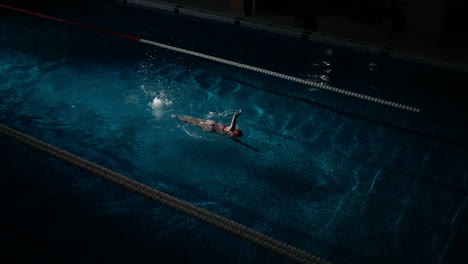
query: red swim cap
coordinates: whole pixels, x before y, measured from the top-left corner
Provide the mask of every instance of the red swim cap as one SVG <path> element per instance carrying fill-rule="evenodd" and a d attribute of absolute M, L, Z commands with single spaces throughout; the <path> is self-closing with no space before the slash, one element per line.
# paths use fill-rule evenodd
<path fill-rule="evenodd" d="M 238 129 L 234 131 L 233 134 L 237 137 L 242 137 L 243 136 L 243 132 L 240 130 Z"/>

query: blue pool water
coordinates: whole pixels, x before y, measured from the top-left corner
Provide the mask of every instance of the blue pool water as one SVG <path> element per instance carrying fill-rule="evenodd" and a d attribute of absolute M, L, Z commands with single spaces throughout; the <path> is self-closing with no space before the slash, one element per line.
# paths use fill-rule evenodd
<path fill-rule="evenodd" d="M 421 113 L 416 114 L 299 85 L 279 79 L 85 30 L 3 10 L 0 17 L 0 122 L 153 187 L 253 228 L 335 263 L 454 263 L 465 254 L 462 249 L 468 230 L 461 224 L 467 220 L 467 168 L 466 109 L 459 94 L 459 87 L 467 87 L 468 79 L 463 73 L 401 61 L 387 57 L 334 47 L 139 9 L 125 9 L 110 5 L 84 10 L 78 15 L 62 9 L 45 9 L 49 14 L 252 65 L 421 108 Z M 65 260 L 78 263 L 109 260 L 119 263 L 148 263 L 159 259 L 164 263 L 286 263 L 285 259 L 125 191 L 114 185 L 1 137 L 2 165 L 6 184 L 2 186 L 9 229 L 7 233 L 11 247 L 26 247 L 29 251 L 20 260 Z M 238 109 L 244 109 L 238 123 L 245 135 L 242 139 L 261 151 L 255 152 L 220 136 L 202 131 L 171 118 L 171 114 L 191 115 L 227 123 Z"/>

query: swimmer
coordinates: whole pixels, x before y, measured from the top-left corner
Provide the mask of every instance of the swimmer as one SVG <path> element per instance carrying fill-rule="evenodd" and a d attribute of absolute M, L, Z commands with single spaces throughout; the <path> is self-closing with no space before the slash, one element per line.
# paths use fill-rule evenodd
<path fill-rule="evenodd" d="M 257 149 L 237 139 L 243 136 L 243 132 L 239 129 L 237 129 L 237 121 L 238 117 L 242 114 L 242 110 L 238 110 L 240 111 L 234 115 L 229 126 L 226 126 L 213 120 L 208 120 L 197 118 L 190 116 L 185 116 L 171 115 L 171 117 L 176 118 L 192 125 L 200 127 L 204 131 L 211 132 L 215 132 L 224 136 L 226 136 L 235 141 L 258 152 Z"/>
<path fill-rule="evenodd" d="M 213 120 L 207 120 L 193 117 L 189 116 L 183 116 L 171 115 L 171 117 L 176 118 L 187 123 L 200 127 L 204 131 L 215 132 L 220 134 L 231 138 L 235 138 L 242 137 L 243 135 L 242 131 L 238 129 L 236 124 L 238 117 L 242 114 L 242 110 L 241 110 L 233 116 L 230 126 L 226 126 Z"/>

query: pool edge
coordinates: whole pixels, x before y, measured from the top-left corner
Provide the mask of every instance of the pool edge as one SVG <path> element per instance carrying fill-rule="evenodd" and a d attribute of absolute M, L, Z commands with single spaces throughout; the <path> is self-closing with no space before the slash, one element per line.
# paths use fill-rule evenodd
<path fill-rule="evenodd" d="M 226 17 L 221 14 L 212 11 L 196 9 L 192 7 L 178 5 L 174 3 L 156 0 L 126 0 L 130 6 L 143 7 L 171 12 L 180 16 L 195 17 L 201 19 L 209 20 L 251 29 L 277 34 L 298 39 L 306 40 L 336 46 L 358 50 L 365 52 L 387 56 L 397 59 L 450 70 L 464 72 L 468 72 L 468 65 L 451 60 L 445 57 L 433 57 L 416 55 L 407 50 L 403 50 L 391 47 L 374 44 L 369 42 L 341 37 L 332 34 L 316 32 L 316 33 L 302 29 L 283 25 L 264 23 L 266 24 L 250 21 L 245 17 Z M 118 4 L 122 4 L 121 0 L 114 0 L 113 3 Z"/>

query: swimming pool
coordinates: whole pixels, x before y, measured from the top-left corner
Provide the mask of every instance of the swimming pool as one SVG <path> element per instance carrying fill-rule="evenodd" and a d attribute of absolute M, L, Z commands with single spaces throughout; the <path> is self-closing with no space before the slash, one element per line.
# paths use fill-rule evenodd
<path fill-rule="evenodd" d="M 151 186 L 277 238 L 335 263 L 450 262 L 462 255 L 462 239 L 465 234 L 467 175 L 465 114 L 462 99 L 456 96 L 457 87 L 466 87 L 468 81 L 463 73 L 401 61 L 392 58 L 309 42 L 163 13 L 104 5 L 77 15 L 62 9 L 48 9 L 49 14 L 251 65 L 418 107 L 422 112 L 412 113 L 324 91 L 244 70 L 25 15 L 5 11 L 0 26 L 0 121 L 5 124 Z M 37 256 L 51 257 L 60 249 L 59 257 L 79 256 L 77 262 L 93 257 L 124 263 L 147 262 L 163 257 L 166 261 L 218 263 L 285 263 L 284 259 L 124 191 L 115 186 L 20 146 L 2 137 L 3 165 L 10 175 L 3 193 L 12 200 L 11 235 L 33 241 L 45 236 L 44 250 L 36 249 Z M 214 134 L 204 132 L 170 118 L 170 114 L 185 114 L 227 122 L 237 109 L 244 109 L 238 124 L 245 134 L 244 141 L 259 149 L 259 154 Z"/>

